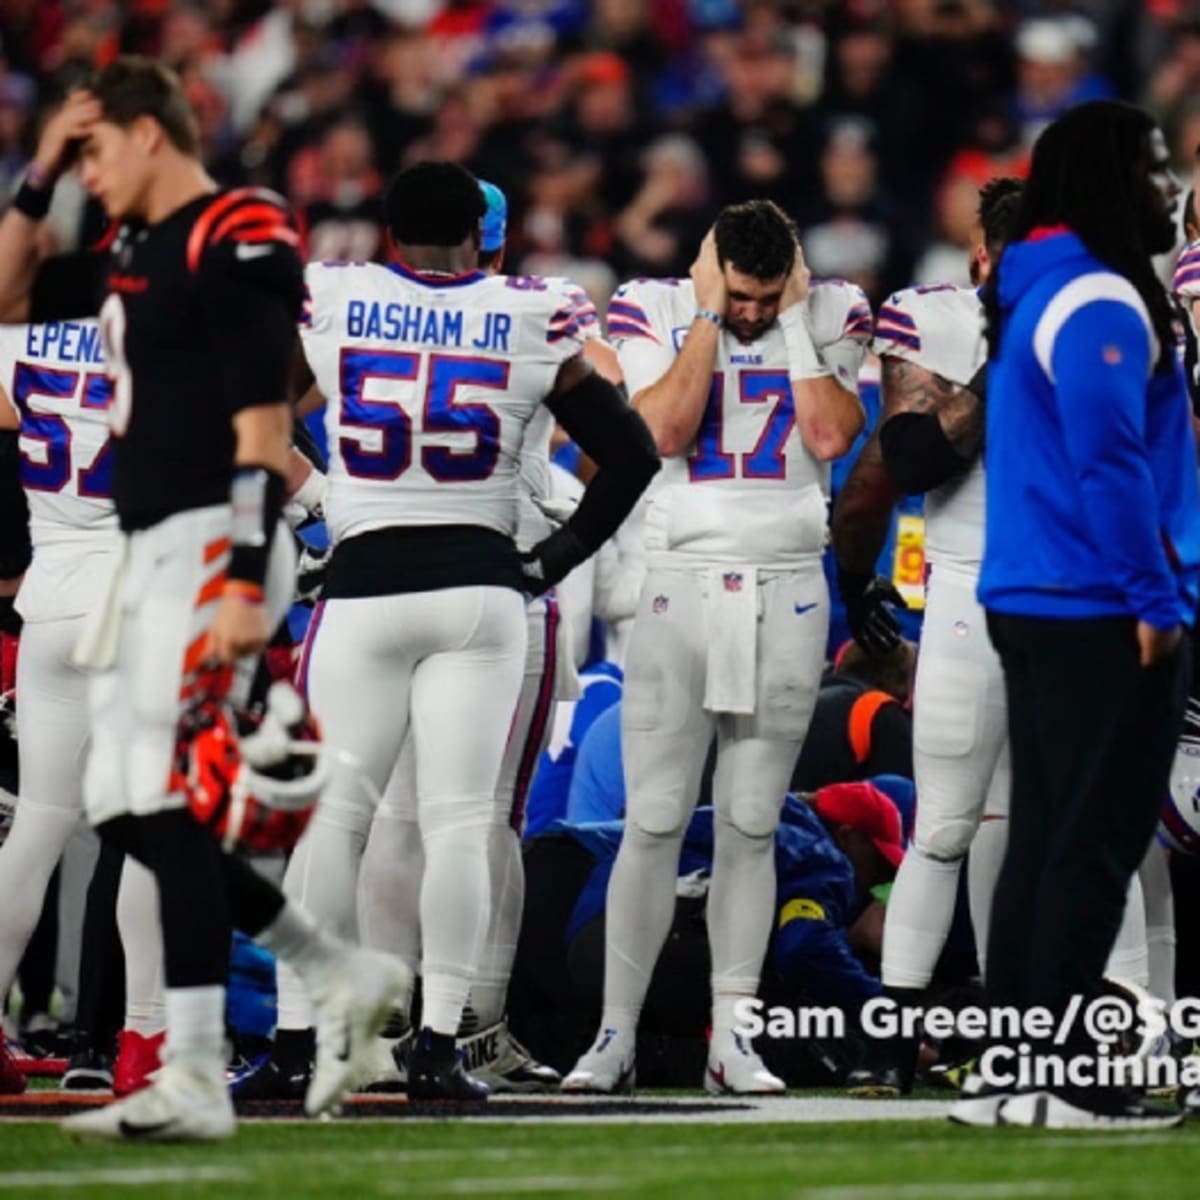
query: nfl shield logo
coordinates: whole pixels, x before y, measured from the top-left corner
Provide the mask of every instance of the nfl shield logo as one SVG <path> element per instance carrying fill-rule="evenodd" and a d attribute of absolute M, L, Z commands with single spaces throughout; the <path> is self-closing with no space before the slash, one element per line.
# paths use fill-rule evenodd
<path fill-rule="evenodd" d="M 741 573 L 726 573 L 723 577 L 724 589 L 728 592 L 738 592 L 742 591 L 743 577 Z"/>
<path fill-rule="evenodd" d="M 660 595 L 655 597 L 652 603 L 652 613 L 659 614 L 666 612 L 669 607 L 669 598 L 664 595 Z"/>

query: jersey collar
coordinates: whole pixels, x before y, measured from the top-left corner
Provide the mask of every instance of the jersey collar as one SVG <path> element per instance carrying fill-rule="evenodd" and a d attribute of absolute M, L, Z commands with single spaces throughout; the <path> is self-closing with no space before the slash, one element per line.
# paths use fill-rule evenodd
<path fill-rule="evenodd" d="M 433 275 L 420 272 L 397 260 L 390 260 L 387 265 L 390 270 L 404 278 L 427 287 L 439 289 L 465 286 L 487 277 L 482 270 L 474 270 L 458 275 Z"/>

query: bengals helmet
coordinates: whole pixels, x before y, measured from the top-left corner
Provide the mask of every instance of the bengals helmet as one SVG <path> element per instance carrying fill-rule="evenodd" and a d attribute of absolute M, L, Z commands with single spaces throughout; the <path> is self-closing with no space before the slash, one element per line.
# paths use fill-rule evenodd
<path fill-rule="evenodd" d="M 258 854 L 290 851 L 305 830 L 330 773 L 331 761 L 318 727 L 301 696 L 289 682 L 275 682 L 268 691 L 264 713 L 256 717 L 236 712 L 220 692 L 204 688 L 182 718 L 177 746 L 176 783 L 186 791 L 191 813 L 217 836 L 225 849 Z"/>

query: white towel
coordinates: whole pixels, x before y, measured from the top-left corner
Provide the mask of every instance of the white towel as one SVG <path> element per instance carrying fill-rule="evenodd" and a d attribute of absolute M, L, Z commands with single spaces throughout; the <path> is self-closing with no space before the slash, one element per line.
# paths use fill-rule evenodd
<path fill-rule="evenodd" d="M 111 669 L 116 662 L 122 613 L 122 598 L 129 565 L 130 538 L 121 536 L 117 552 L 113 556 L 112 573 L 97 605 L 87 615 L 84 626 L 72 655 L 72 665 L 81 670 L 99 672 Z"/>
<path fill-rule="evenodd" d="M 710 712 L 750 715 L 755 711 L 756 687 L 756 656 L 758 605 L 757 571 L 752 567 L 714 568 L 708 572 L 705 602 L 708 645 L 708 656 L 704 708 Z"/>

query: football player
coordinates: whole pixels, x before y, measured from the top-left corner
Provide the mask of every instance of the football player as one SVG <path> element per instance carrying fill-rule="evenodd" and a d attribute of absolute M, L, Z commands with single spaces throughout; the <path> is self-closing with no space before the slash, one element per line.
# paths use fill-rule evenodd
<path fill-rule="evenodd" d="M 472 983 L 467 1016 L 459 1041 L 472 1074 L 496 1092 L 532 1092 L 556 1088 L 561 1079 L 555 1070 L 534 1060 L 511 1034 L 503 1017 L 524 904 L 525 887 L 521 843 L 527 799 L 536 765 L 549 740 L 555 702 L 576 695 L 571 634 L 577 622 L 590 627 L 591 565 L 612 548 L 609 542 L 602 553 L 572 573 L 561 585 L 527 605 L 527 649 L 521 693 L 509 732 L 498 784 L 489 842 L 490 918 L 479 967 Z M 372 824 L 360 877 L 359 913 L 363 943 L 396 953 L 417 970 L 420 957 L 419 898 L 423 863 L 410 732 Z M 515 541 L 521 551 L 529 549 L 554 529 L 546 514 L 553 501 L 549 447 L 553 418 L 545 408 L 527 426 L 521 451 L 519 522 Z M 508 201 L 500 188 L 480 180 L 487 207 L 480 229 L 479 268 L 496 275 L 504 268 Z M 604 378 L 619 384 L 620 374 L 614 351 L 602 340 L 599 319 L 586 295 L 578 294 L 578 330 L 584 355 Z M 393 1037 L 380 1046 L 373 1084 L 401 1083 L 396 1056 L 405 1061 L 407 1048 Z M 588 602 L 571 590 L 583 574 Z M 547 286 L 574 287 L 566 281 L 547 280 Z"/>
<path fill-rule="evenodd" d="M 828 461 L 846 452 L 865 421 L 855 382 L 870 334 L 871 314 L 862 290 L 837 280 L 811 285 L 792 223 L 773 203 L 756 201 L 725 208 L 702 244 L 689 280 L 639 280 L 620 287 L 609 307 L 609 327 L 634 404 L 647 420 L 667 465 L 650 501 L 644 528 L 648 569 L 629 646 L 622 724 L 628 821 L 609 887 L 603 1012 L 597 1040 L 564 1081 L 564 1091 L 616 1092 L 632 1085 L 639 1010 L 672 918 L 677 861 L 711 738 L 717 736 L 715 855 L 707 918 L 712 957 L 712 1036 L 704 1085 L 712 1092 L 761 1093 L 784 1089 L 747 1041 L 735 1032 L 737 1000 L 756 994 L 775 904 L 773 837 L 785 793 L 812 713 L 824 660 L 830 606 L 820 560 L 827 528 Z"/>
<path fill-rule="evenodd" d="M 285 878 L 285 889 L 340 930 L 353 930 L 360 856 L 374 815 L 373 796 L 389 782 L 408 729 L 412 731 L 418 813 L 425 862 L 420 895 L 423 995 L 422 1022 L 407 1073 L 411 1098 L 476 1099 L 488 1091 L 464 1073 L 454 1044 L 488 924 L 490 832 L 497 822 L 496 789 L 526 663 L 526 594 L 541 595 L 611 537 L 659 466 L 644 423 L 582 357 L 584 331 L 596 318 L 580 289 L 564 281 L 490 275 L 477 267 L 485 200 L 474 177 L 454 164 L 425 162 L 396 176 L 385 199 L 394 259 L 386 265 L 308 266 L 311 309 L 302 334 L 307 357 L 324 396 L 331 454 L 327 516 L 335 551 L 302 660 L 300 676 L 330 741 L 351 754 L 360 767 L 340 769 Z M 526 430 L 552 413 L 600 467 L 571 518 L 519 555 L 516 545 Z M 299 991 L 284 970 L 281 974 L 280 1045 L 302 1053 L 306 1020 Z"/>
<path fill-rule="evenodd" d="M 278 523 L 288 465 L 288 365 L 304 291 L 296 235 L 284 205 L 269 192 L 218 190 L 199 162 L 196 124 L 177 76 L 149 60 L 120 57 L 98 74 L 90 89 L 75 92 L 45 129 L 30 173 L 0 225 L 0 317 L 11 323 L 38 323 L 99 314 L 106 370 L 112 382 L 113 492 L 121 537 L 112 578 L 91 611 L 74 660 L 96 672 L 90 687 L 91 747 L 84 779 L 85 808 L 101 837 L 147 865 L 158 883 L 165 948 L 167 1035 L 163 1067 L 150 1087 L 114 1105 L 72 1118 L 67 1126 L 80 1136 L 202 1141 L 232 1135 L 235 1119 L 224 1077 L 224 986 L 231 922 L 294 965 L 315 997 L 320 1030 L 317 1068 L 305 1103 L 314 1114 L 337 1102 L 378 1026 L 412 980 L 400 963 L 331 939 L 243 861 L 225 850 L 188 811 L 187 789 L 172 772 L 178 720 L 208 657 L 237 666 L 240 690 L 291 595 L 291 546 Z M 36 263 L 36 231 L 49 206 L 55 180 L 80 150 L 84 185 L 121 227 L 110 251 Z"/>

